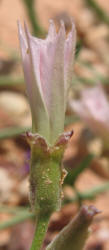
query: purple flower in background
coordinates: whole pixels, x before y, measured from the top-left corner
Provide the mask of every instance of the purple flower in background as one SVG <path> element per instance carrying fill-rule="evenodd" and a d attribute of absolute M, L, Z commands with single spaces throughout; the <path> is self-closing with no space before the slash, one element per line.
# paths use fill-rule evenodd
<path fill-rule="evenodd" d="M 64 127 L 64 123 L 66 106 L 68 93 L 72 80 L 73 66 L 75 49 L 76 37 L 75 27 L 72 22 L 72 28 L 67 37 L 66 34 L 64 24 L 62 21 L 60 27 L 58 34 L 56 31 L 53 21 L 51 21 L 47 37 L 43 40 L 32 36 L 29 32 L 26 25 L 24 26 L 25 32 L 19 23 L 19 35 L 24 74 L 26 84 L 27 92 L 30 104 L 32 116 L 33 124 L 33 132 L 37 132 L 46 139 L 49 144 L 54 144 L 60 134 L 63 133 Z"/>
<path fill-rule="evenodd" d="M 87 125 L 103 138 L 104 140 L 108 140 L 109 138 L 109 102 L 101 85 L 97 85 L 96 87 L 84 89 L 81 93 L 81 95 L 80 100 L 72 100 L 70 104 L 72 109 L 85 121 Z"/>
<path fill-rule="evenodd" d="M 26 153 L 25 158 L 25 162 L 24 167 L 26 175 L 28 172 L 29 174 L 30 166 L 30 151 L 29 149 Z"/>

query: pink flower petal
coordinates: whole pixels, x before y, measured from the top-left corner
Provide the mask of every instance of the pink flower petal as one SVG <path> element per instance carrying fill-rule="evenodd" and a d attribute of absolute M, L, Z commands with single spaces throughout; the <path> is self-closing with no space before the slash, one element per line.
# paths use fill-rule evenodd
<path fill-rule="evenodd" d="M 59 134 L 63 131 L 64 127 L 64 118 L 65 114 L 64 107 L 64 53 L 65 33 L 65 29 L 63 24 L 62 23 L 59 31 L 57 35 L 56 33 L 56 37 L 47 38 L 46 40 L 40 40 L 33 37 L 29 34 L 29 40 L 33 66 L 35 77 L 37 80 L 39 85 L 38 87 L 40 90 L 41 95 L 44 100 L 45 104 L 46 104 L 49 115 L 50 121 L 51 133 L 50 138 L 51 136 L 51 143 L 55 141 Z M 50 36 L 51 32 L 53 37 L 53 32 L 54 28 L 51 28 L 51 31 L 49 31 L 49 36 Z M 53 25 L 51 22 L 51 26 Z"/>
<path fill-rule="evenodd" d="M 25 24 L 25 34 L 22 30 L 21 26 L 19 24 L 19 35 L 21 47 L 22 57 L 24 70 L 24 74 L 27 85 L 27 90 L 32 112 L 33 120 L 35 120 L 35 128 L 37 132 L 44 136 L 45 135 L 46 139 L 52 144 L 57 140 L 58 136 L 62 133 L 64 129 L 64 125 L 65 113 L 68 91 L 70 85 L 72 80 L 72 75 L 74 55 L 75 39 L 75 29 L 72 25 L 72 29 L 66 40 L 66 37 L 64 24 L 61 20 L 60 29 L 57 34 L 53 21 L 50 21 L 50 25 L 48 35 L 46 39 L 44 40 L 31 36 Z"/>
<path fill-rule="evenodd" d="M 40 89 L 38 82 L 38 77 L 34 76 L 33 67 L 30 52 L 30 50 L 29 43 L 27 47 L 27 40 L 24 32 L 23 31 L 21 26 L 19 22 L 18 28 L 19 26 L 19 35 L 21 51 L 23 64 L 24 74 L 25 79 L 27 88 L 27 92 L 31 108 L 32 114 L 32 118 L 34 121 L 34 125 L 36 129 L 37 127 L 38 132 L 42 134 L 44 137 L 46 134 L 47 140 L 49 137 L 49 120 L 47 111 L 45 106 L 43 102 L 43 100 L 41 96 Z M 45 123 L 45 131 L 43 129 L 43 120 Z M 44 131 L 44 133 L 42 132 Z"/>
<path fill-rule="evenodd" d="M 71 106 L 76 113 L 88 124 L 88 126 L 101 136 L 106 139 L 106 136 L 108 139 L 109 129 L 109 103 L 103 90 L 100 84 L 97 86 L 92 88 L 88 88 L 82 91 L 80 100 L 74 101 L 71 102 Z M 107 132 L 107 136 L 106 134 Z"/>

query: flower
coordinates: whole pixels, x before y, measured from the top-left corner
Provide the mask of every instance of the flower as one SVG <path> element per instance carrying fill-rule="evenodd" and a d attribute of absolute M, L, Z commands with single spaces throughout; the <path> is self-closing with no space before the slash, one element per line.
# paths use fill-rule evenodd
<path fill-rule="evenodd" d="M 21 26 L 18 22 L 19 36 L 24 73 L 24 76 L 26 84 L 27 92 L 31 109 L 33 125 L 33 131 L 38 133 L 46 139 L 49 144 L 54 144 L 58 137 L 64 130 L 64 124 L 65 114 L 68 92 L 71 84 L 72 78 L 74 57 L 76 38 L 75 26 L 72 22 L 72 28 L 67 37 L 66 36 L 64 24 L 62 21 L 60 27 L 58 34 L 56 31 L 53 21 L 50 21 L 50 25 L 47 37 L 43 40 L 32 36 L 29 32 L 26 25 L 24 25 L 25 32 Z"/>
<path fill-rule="evenodd" d="M 109 130 L 109 103 L 103 89 L 101 85 L 97 85 L 96 87 L 84 89 L 81 93 L 81 97 L 80 100 L 73 100 L 70 105 L 71 105 L 71 107 L 86 123 L 92 129 L 105 140 L 109 139 L 108 138 Z"/>

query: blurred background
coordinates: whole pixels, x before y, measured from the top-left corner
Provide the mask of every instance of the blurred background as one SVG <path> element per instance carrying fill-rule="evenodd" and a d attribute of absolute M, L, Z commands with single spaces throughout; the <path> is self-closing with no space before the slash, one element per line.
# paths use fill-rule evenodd
<path fill-rule="evenodd" d="M 65 123 L 65 131 L 73 129 L 74 133 L 65 152 L 63 163 L 68 173 L 63 186 L 63 194 L 62 207 L 61 211 L 52 215 L 44 245 L 45 247 L 53 238 L 75 215 L 82 204 L 94 204 L 102 213 L 98 216 L 94 220 L 91 228 L 92 232 L 85 246 L 84 250 L 109 250 L 109 0 L 60 0 L 56 1 L 46 0 L 0 0 L 0 250 L 28 250 L 31 244 L 34 228 L 34 217 L 30 209 L 28 195 L 29 186 L 28 182 L 29 168 L 30 149 L 24 135 L 25 132 L 31 129 L 31 116 L 28 101 L 26 95 L 22 68 L 21 64 L 17 26 L 17 19 L 23 24 L 24 20 L 26 21 L 32 34 L 38 37 L 44 38 L 47 32 L 50 18 L 54 19 L 58 31 L 60 20 L 64 20 L 67 35 L 71 28 L 71 16 L 74 19 L 77 31 L 77 44 L 75 56 L 74 74 L 72 81 L 72 87 L 69 94 Z"/>

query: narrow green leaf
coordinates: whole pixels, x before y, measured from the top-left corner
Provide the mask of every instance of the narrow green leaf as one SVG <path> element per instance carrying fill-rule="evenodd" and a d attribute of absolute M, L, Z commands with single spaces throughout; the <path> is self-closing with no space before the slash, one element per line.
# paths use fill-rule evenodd
<path fill-rule="evenodd" d="M 73 185 L 74 185 L 75 182 L 77 178 L 80 174 L 81 173 L 87 168 L 88 168 L 94 156 L 90 154 L 88 155 L 87 155 L 79 165 L 80 166 L 78 166 L 74 168 L 69 172 L 68 173 L 65 179 L 64 184 Z"/>
<path fill-rule="evenodd" d="M 6 128 L 0 129 L 0 140 L 14 137 L 18 136 L 28 131 L 30 131 L 30 127 L 8 127 L 10 128 Z"/>

